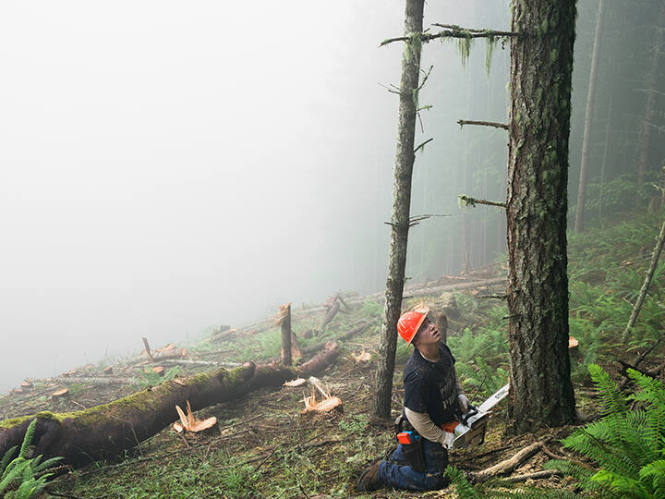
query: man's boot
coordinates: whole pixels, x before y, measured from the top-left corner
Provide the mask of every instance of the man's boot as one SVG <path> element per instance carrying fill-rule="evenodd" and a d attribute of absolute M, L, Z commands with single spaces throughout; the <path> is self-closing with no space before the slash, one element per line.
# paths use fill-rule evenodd
<path fill-rule="evenodd" d="M 379 477 L 379 467 L 382 461 L 378 459 L 362 472 L 357 482 L 356 489 L 360 492 L 374 491 L 382 487 L 383 484 Z"/>

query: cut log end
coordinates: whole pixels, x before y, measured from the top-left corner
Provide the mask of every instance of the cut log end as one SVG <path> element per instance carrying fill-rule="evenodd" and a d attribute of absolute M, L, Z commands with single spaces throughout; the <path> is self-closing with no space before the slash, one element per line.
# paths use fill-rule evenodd
<path fill-rule="evenodd" d="M 575 338 L 571 336 L 569 336 L 569 340 L 568 345 L 569 350 L 571 350 L 576 349 L 579 345 L 579 341 Z"/>
<path fill-rule="evenodd" d="M 68 396 L 69 392 L 70 391 L 66 388 L 63 388 L 52 393 L 51 396 L 52 398 L 57 399 L 55 398 L 60 398 Z"/>
<path fill-rule="evenodd" d="M 351 354 L 356 363 L 363 365 L 365 365 L 369 363 L 371 359 L 371 354 L 368 352 L 364 351 L 358 354 L 353 353 Z"/>
<path fill-rule="evenodd" d="M 334 396 L 323 400 L 319 402 L 311 403 L 301 412 L 302 414 L 315 413 L 326 413 L 330 412 L 334 410 L 339 411 L 343 411 L 343 403 L 338 397 Z"/>
<path fill-rule="evenodd" d="M 177 404 L 175 407 L 179 417 L 180 421 L 176 422 L 172 425 L 173 429 L 179 433 L 185 432 L 196 433 L 204 431 L 216 425 L 217 421 L 216 417 L 211 417 L 204 420 L 199 420 L 193 415 L 189 401 L 187 401 L 187 415 Z"/>

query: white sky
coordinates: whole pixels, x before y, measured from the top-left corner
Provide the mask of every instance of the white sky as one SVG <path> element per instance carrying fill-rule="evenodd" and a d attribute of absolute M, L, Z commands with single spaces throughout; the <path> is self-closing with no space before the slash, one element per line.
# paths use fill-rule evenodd
<path fill-rule="evenodd" d="M 349 270 L 354 243 L 367 231 L 365 212 L 374 209 L 375 182 L 392 169 L 396 128 L 396 99 L 376 84 L 399 80 L 399 47 L 377 48 L 381 39 L 402 33 L 403 5 L 399 0 L 329 1 L 302 0 L 285 2 L 5 1 L 0 4 L 0 322 L 1 345 L 0 390 L 16 384 L 22 377 L 55 374 L 85 361 L 96 362 L 108 354 L 140 349 L 140 337 L 146 335 L 156 344 L 197 334 L 212 324 L 244 322 L 267 313 L 284 301 L 319 300 L 341 288 L 358 287 Z"/>
<path fill-rule="evenodd" d="M 274 313 L 280 303 L 320 302 L 340 289 L 365 292 L 381 290 L 387 259 L 393 168 L 397 127 L 397 97 L 379 86 L 399 82 L 401 45 L 378 48 L 381 39 L 402 35 L 404 0 L 308 0 L 236 2 L 113 1 L 6 1 L 0 2 L 0 393 L 26 377 L 52 376 L 75 366 L 141 350 L 140 336 L 148 336 L 153 346 L 194 337 L 215 324 L 239 325 Z M 454 45 L 432 44 L 422 63 L 437 65 L 423 93 L 423 102 L 466 110 L 467 82 Z M 461 116 L 424 114 L 426 134 L 439 132 L 428 155 L 419 156 L 419 163 L 438 173 L 446 160 L 459 167 L 459 159 L 449 157 L 464 137 L 454 122 Z M 472 23 L 471 9 L 453 0 L 426 5 L 426 22 Z M 437 213 L 439 199 L 420 195 L 414 202 L 416 213 Z M 427 191 L 426 167 L 413 174 L 420 193 Z M 491 9 L 473 12 L 504 12 L 506 0 L 498 0 Z M 427 230 L 443 231 L 438 218 Z M 448 203 L 456 204 L 456 191 L 450 189 Z M 491 92 L 482 76 L 479 91 Z M 464 90 L 459 94 L 447 86 L 453 82 Z"/>

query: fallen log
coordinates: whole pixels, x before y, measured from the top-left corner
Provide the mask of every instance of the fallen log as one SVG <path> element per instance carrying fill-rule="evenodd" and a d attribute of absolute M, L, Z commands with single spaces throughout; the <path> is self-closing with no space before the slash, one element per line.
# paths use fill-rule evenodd
<path fill-rule="evenodd" d="M 272 387 L 277 388 L 286 380 L 318 373 L 335 361 L 338 351 L 337 343 L 329 343 L 318 355 L 298 368 L 275 365 L 258 365 L 249 362 L 233 370 L 221 369 L 185 378 L 171 380 L 112 402 L 76 412 L 64 413 L 41 412 L 37 414 L 0 421 L 0 455 L 4 455 L 11 447 L 22 443 L 26 429 L 32 420 L 38 419 L 33 440 L 36 446 L 35 453 L 49 457 L 62 456 L 64 462 L 76 466 L 104 459 L 112 459 L 160 431 L 179 418 L 174 405 L 184 406 L 190 400 L 192 409 L 196 410 L 236 398 L 259 388 Z"/>
<path fill-rule="evenodd" d="M 479 483 L 484 482 L 493 477 L 509 473 L 511 472 L 543 447 L 543 442 L 536 442 L 521 450 L 512 457 L 483 470 L 468 474 L 472 482 Z"/>
<path fill-rule="evenodd" d="M 558 470 L 542 470 L 539 471 L 517 475 L 509 476 L 511 477 L 502 478 L 502 482 L 515 483 L 522 481 L 549 478 L 555 475 L 562 475 Z"/>
<path fill-rule="evenodd" d="M 159 362 L 164 365 L 173 366 L 183 365 L 184 366 L 209 366 L 216 367 L 214 366 L 225 367 L 238 367 L 242 365 L 242 363 L 232 362 L 214 361 L 210 361 L 191 359 L 171 359 Z"/>
<path fill-rule="evenodd" d="M 337 343 L 338 341 L 346 340 L 363 332 L 371 325 L 367 322 L 361 322 L 360 324 L 351 330 L 334 338 Z M 315 345 L 309 346 L 302 349 L 302 354 L 310 354 L 316 351 L 320 350 L 325 346 L 322 344 L 317 344 Z"/>
<path fill-rule="evenodd" d="M 100 376 L 94 377 L 58 377 L 50 378 L 50 381 L 59 384 L 80 384 L 103 385 L 125 385 L 130 384 L 134 381 L 132 378 L 124 377 L 115 377 L 107 376 L 109 377 Z"/>
<path fill-rule="evenodd" d="M 468 282 L 457 284 L 450 284 L 425 288 L 406 288 L 403 294 L 404 299 L 413 297 L 431 295 L 445 291 L 453 291 L 476 288 L 486 286 L 505 283 L 507 279 L 503 276 L 498 278 L 494 278 L 478 281 Z"/>

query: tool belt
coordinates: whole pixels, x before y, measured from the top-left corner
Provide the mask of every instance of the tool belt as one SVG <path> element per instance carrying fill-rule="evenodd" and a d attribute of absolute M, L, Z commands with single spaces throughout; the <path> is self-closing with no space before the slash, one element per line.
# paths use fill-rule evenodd
<path fill-rule="evenodd" d="M 403 459 L 400 464 L 409 465 L 415 472 L 426 473 L 426 468 L 424 459 L 423 444 L 423 438 L 411 425 L 402 413 L 395 421 L 397 434 L 396 438 L 401 446 Z"/>

